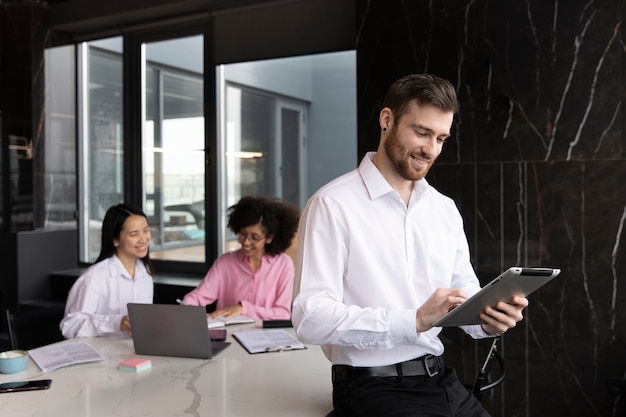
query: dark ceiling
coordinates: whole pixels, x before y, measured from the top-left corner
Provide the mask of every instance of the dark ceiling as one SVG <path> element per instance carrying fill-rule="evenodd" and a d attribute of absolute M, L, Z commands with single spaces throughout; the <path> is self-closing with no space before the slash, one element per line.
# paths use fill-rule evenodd
<path fill-rule="evenodd" d="M 269 6 L 273 4 L 302 3 L 302 0 L 138 0 L 110 0 L 103 2 L 92 0 L 42 0 L 49 5 L 49 23 L 52 28 L 71 35 L 77 40 L 81 40 L 88 33 L 92 35 L 102 31 L 118 30 L 132 26 L 139 26 L 148 25 L 152 22 L 165 20 L 176 21 L 187 19 L 196 19 L 216 13 L 228 12 L 239 9 L 246 9 Z"/>

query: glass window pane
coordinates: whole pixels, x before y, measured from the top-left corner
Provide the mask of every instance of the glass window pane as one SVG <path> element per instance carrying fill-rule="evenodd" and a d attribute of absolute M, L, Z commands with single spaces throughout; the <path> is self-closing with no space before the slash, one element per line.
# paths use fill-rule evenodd
<path fill-rule="evenodd" d="M 263 195 L 277 197 L 303 208 L 308 197 L 321 185 L 356 166 L 356 63 L 354 51 L 222 65 L 218 67 L 218 105 L 220 164 L 218 229 L 222 234 L 218 242 L 219 251 L 233 250 L 239 246 L 235 236 L 226 228 L 228 208 L 245 195 Z"/>
<path fill-rule="evenodd" d="M 81 251 L 80 261 L 85 262 L 94 262 L 100 251 L 101 222 L 108 207 L 123 202 L 123 133 L 122 48 L 122 37 L 117 37 L 82 44 L 80 49 L 79 68 L 79 123 L 80 185 L 82 198 L 79 235 Z"/>
<path fill-rule="evenodd" d="M 145 44 L 144 104 L 145 118 L 143 122 L 143 159 L 145 208 L 153 230 L 150 256 L 154 259 L 195 262 L 205 262 L 205 214 L 204 210 L 205 188 L 205 146 L 203 98 L 203 36 L 189 37 Z"/>
<path fill-rule="evenodd" d="M 77 228 L 76 217 L 76 142 L 75 73 L 75 45 L 61 47 L 50 48 L 45 51 L 45 117 L 44 166 L 41 186 L 43 190 L 43 215 L 42 224 L 35 225 L 44 229 Z"/>
<path fill-rule="evenodd" d="M 281 134 L 282 160 L 280 166 L 280 174 L 282 194 L 282 198 L 287 201 L 299 206 L 301 205 L 300 196 L 300 192 L 301 188 L 299 182 L 301 170 L 300 157 L 301 152 L 299 144 L 301 136 L 301 112 L 293 109 L 281 108 Z"/>
<path fill-rule="evenodd" d="M 242 195 L 256 195 L 271 194 L 272 190 L 271 177 L 271 165 L 269 159 L 272 158 L 271 139 L 273 134 L 274 104 L 272 98 L 233 86 L 228 86 L 227 91 L 228 102 L 233 102 L 232 111 L 227 112 L 227 126 L 233 126 L 227 130 L 225 168 L 230 175 L 226 176 L 228 195 L 227 193 L 227 205 L 235 204 Z"/>

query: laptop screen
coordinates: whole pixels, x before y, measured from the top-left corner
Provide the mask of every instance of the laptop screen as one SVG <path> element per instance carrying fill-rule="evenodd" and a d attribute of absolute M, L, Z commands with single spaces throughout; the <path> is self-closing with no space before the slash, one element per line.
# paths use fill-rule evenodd
<path fill-rule="evenodd" d="M 206 311 L 204 307 L 172 304 L 150 304 L 128 303 L 128 309 L 134 346 L 136 353 L 146 355 L 169 356 L 211 359 L 215 353 L 213 347 L 225 348 L 229 343 L 225 342 L 219 343 L 211 342 L 207 322 Z"/>

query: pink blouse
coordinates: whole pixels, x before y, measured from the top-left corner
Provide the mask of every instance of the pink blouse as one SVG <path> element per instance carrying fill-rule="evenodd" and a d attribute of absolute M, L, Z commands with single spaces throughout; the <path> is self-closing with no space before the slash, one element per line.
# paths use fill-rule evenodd
<path fill-rule="evenodd" d="M 264 255 L 259 269 L 254 273 L 250 267 L 245 256 L 241 250 L 225 253 L 216 260 L 209 270 L 202 282 L 182 300 L 184 304 L 205 306 L 217 300 L 217 309 L 222 309 L 240 303 L 243 308 L 242 315 L 260 320 L 279 319 L 290 319 L 293 293 L 294 267 L 292 259 L 284 253 L 274 256 Z"/>

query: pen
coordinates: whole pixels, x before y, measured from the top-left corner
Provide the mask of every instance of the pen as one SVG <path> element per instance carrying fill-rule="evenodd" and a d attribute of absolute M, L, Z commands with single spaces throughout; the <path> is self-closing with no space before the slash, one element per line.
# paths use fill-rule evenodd
<path fill-rule="evenodd" d="M 292 346 L 288 345 L 283 346 L 269 347 L 265 349 L 265 352 L 278 352 L 292 350 Z"/>

